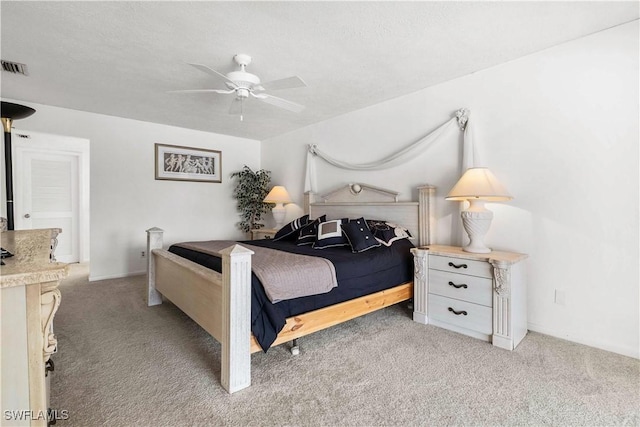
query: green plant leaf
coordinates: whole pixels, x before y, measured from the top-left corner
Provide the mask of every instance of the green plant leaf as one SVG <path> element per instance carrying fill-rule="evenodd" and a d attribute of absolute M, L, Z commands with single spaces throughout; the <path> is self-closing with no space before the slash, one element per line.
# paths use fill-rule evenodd
<path fill-rule="evenodd" d="M 241 171 L 236 171 L 231 174 L 231 178 L 235 178 L 237 182 L 233 195 L 237 200 L 237 208 L 241 215 L 242 220 L 236 224 L 242 231 L 247 232 L 251 230 L 263 228 L 265 225 L 259 222 L 264 214 L 270 211 L 274 205 L 273 204 L 262 202 L 268 193 L 271 179 L 271 172 L 263 169 L 254 172 L 252 169 L 245 165 Z"/>

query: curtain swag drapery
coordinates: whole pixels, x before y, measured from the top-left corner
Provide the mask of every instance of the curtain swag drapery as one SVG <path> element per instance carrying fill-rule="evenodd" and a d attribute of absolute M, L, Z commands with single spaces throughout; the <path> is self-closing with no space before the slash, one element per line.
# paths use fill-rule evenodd
<path fill-rule="evenodd" d="M 474 166 L 475 151 L 470 126 L 468 109 L 462 108 L 456 112 L 456 116 L 446 122 L 424 137 L 387 157 L 376 161 L 358 164 L 341 161 L 320 150 L 316 144 L 309 144 L 307 155 L 305 183 L 305 191 L 317 191 L 315 164 L 315 157 L 318 157 L 330 164 L 339 168 L 348 170 L 369 171 L 387 169 L 407 162 L 416 157 L 417 154 L 429 148 L 432 144 L 448 134 L 451 129 L 456 126 L 464 133 L 463 156 L 462 163 L 464 169 Z"/>

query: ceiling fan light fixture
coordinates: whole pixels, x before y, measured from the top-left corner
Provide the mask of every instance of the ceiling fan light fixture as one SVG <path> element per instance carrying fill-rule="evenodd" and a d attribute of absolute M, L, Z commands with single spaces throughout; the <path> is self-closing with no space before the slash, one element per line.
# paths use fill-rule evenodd
<path fill-rule="evenodd" d="M 246 88 L 239 87 L 236 91 L 237 98 L 241 99 L 242 100 L 248 98 L 250 93 L 250 90 Z"/>
<path fill-rule="evenodd" d="M 238 98 L 240 102 L 240 120 L 242 123 L 243 119 L 243 106 L 245 97 L 238 96 Z"/>

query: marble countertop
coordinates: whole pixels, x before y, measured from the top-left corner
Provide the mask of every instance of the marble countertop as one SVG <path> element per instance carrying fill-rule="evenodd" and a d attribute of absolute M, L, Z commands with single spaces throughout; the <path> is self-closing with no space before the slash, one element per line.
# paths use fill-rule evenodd
<path fill-rule="evenodd" d="M 52 230 L 48 229 L 5 231 L 0 234 L 0 245 L 15 256 L 3 259 L 5 265 L 0 266 L 0 288 L 10 287 L 59 280 L 67 276 L 67 264 L 50 262 L 51 243 Z"/>

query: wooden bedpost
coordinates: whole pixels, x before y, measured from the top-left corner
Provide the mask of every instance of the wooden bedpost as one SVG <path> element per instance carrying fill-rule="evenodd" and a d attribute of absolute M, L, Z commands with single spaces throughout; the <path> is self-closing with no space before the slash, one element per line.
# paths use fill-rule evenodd
<path fill-rule="evenodd" d="M 251 256 L 254 252 L 238 244 L 220 251 L 223 263 L 222 270 L 223 287 L 222 292 L 222 338 L 221 342 L 222 352 L 221 381 L 222 385 L 230 394 L 250 386 L 251 382 L 251 353 L 250 349 L 251 329 Z"/>
<path fill-rule="evenodd" d="M 154 227 L 147 230 L 147 277 L 148 292 L 147 295 L 147 305 L 152 306 L 162 304 L 162 295 L 155 289 L 155 259 L 152 252 L 155 249 L 162 249 L 163 245 L 163 230 L 156 227 Z"/>
<path fill-rule="evenodd" d="M 303 204 L 305 205 L 303 207 L 305 215 L 310 213 L 310 204 L 315 203 L 316 201 L 316 193 L 312 191 L 306 191 L 304 194 L 304 200 Z"/>
<path fill-rule="evenodd" d="M 435 239 L 433 226 L 434 227 L 435 222 L 434 211 L 434 200 L 436 188 L 435 186 L 427 185 L 417 187 L 419 194 L 418 193 L 419 213 L 419 246 L 425 246 L 433 243 Z"/>

